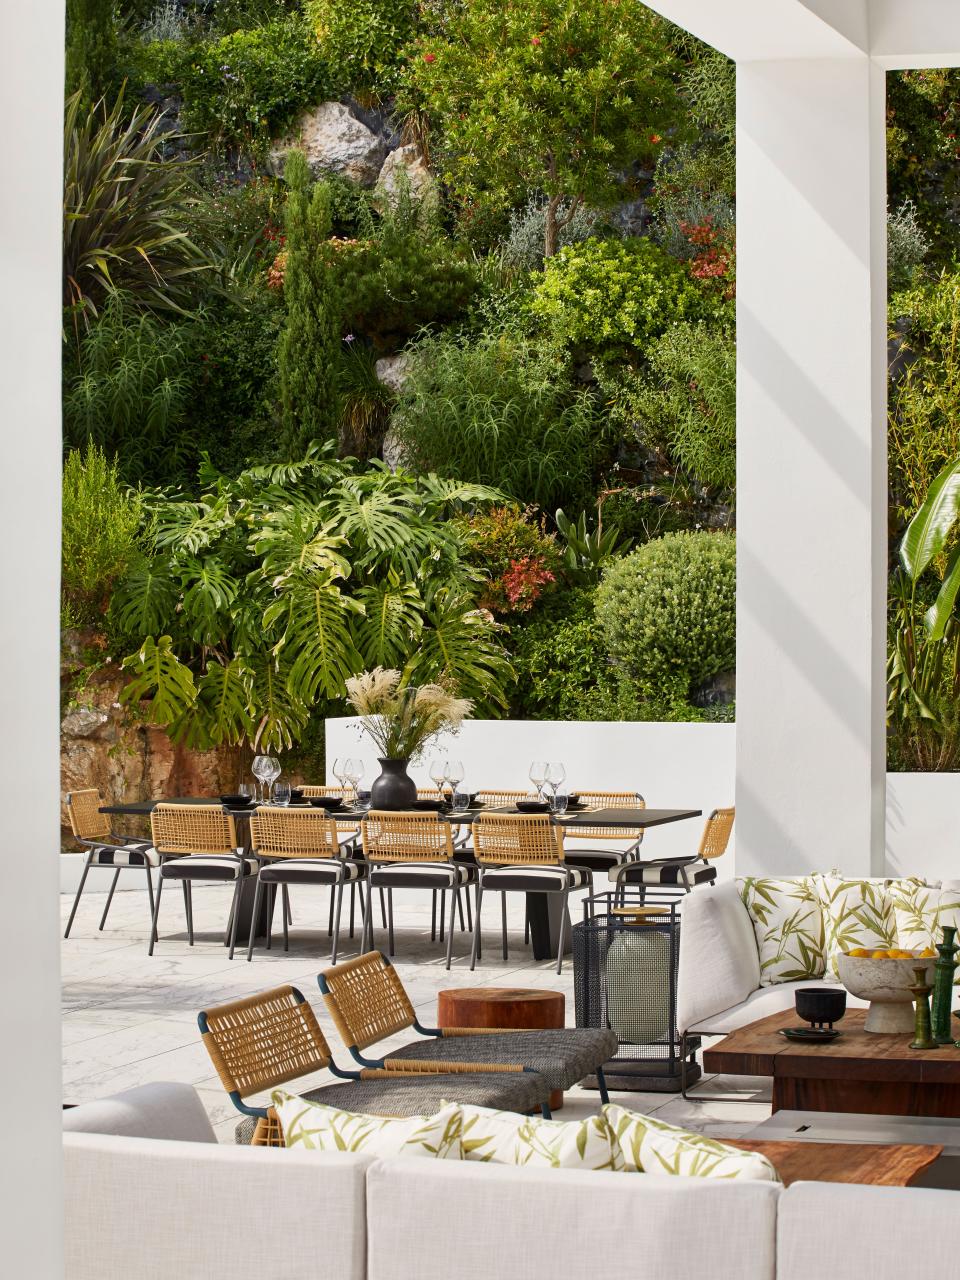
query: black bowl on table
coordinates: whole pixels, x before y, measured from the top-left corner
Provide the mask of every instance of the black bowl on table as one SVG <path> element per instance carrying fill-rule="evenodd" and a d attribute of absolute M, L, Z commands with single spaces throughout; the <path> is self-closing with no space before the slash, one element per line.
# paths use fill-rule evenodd
<path fill-rule="evenodd" d="M 292 787 L 290 793 L 290 799 L 292 803 L 298 803 L 304 800 L 303 789 L 299 787 Z"/>
<path fill-rule="evenodd" d="M 795 993 L 795 1004 L 797 1015 L 817 1030 L 830 1028 L 845 1016 L 847 991 L 841 989 L 819 988 L 800 988 Z"/>
<path fill-rule="evenodd" d="M 337 810 L 343 807 L 343 802 L 341 797 L 337 796 L 320 796 L 318 797 L 309 797 L 309 802 L 311 806 L 323 809 L 330 811 Z"/>
<path fill-rule="evenodd" d="M 444 800 L 428 798 L 418 798 L 412 804 L 411 808 L 416 811 L 437 812 L 442 812 L 447 808 L 447 804 Z"/>
<path fill-rule="evenodd" d="M 518 800 L 515 807 L 519 813 L 532 814 L 548 813 L 550 810 L 550 805 L 548 801 L 534 800 Z"/>
<path fill-rule="evenodd" d="M 252 797 L 239 794 L 226 794 L 218 796 L 220 801 L 224 806 L 231 808 L 240 809 L 249 808 L 253 806 L 255 802 Z"/>

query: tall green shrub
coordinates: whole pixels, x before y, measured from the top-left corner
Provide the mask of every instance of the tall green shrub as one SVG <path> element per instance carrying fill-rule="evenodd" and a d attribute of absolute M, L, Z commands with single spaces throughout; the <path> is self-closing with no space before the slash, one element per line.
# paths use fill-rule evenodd
<path fill-rule="evenodd" d="M 351 90 L 386 96 L 396 90 L 402 65 L 402 50 L 414 33 L 417 5 L 411 0 L 307 0 L 305 8 L 308 19 L 312 22 L 321 49 L 332 65 L 341 69 Z"/>
<path fill-rule="evenodd" d="M 325 183 L 311 184 L 307 161 L 301 152 L 293 149 L 286 160 L 286 177 L 289 187 L 285 214 L 286 250 L 284 296 L 288 317 L 278 346 L 284 447 L 289 457 L 299 456 L 312 440 L 336 440 L 341 410 L 338 371 L 340 356 L 340 308 L 331 273 L 323 257 L 323 247 L 330 233 L 330 199 Z"/>
<path fill-rule="evenodd" d="M 89 443 L 85 450 L 72 450 L 65 460 L 62 484 L 62 590 L 70 620 L 83 626 L 101 622 L 114 584 L 127 568 L 134 556 L 141 517 L 140 499 L 129 492 L 121 482 L 117 467 L 96 444 Z"/>
<path fill-rule="evenodd" d="M 573 388 L 562 367 L 522 340 L 489 333 L 466 345 L 447 335 L 425 338 L 413 351 L 410 371 L 401 391 L 393 423 L 403 456 L 416 471 L 428 471 L 495 486 L 522 502 L 534 502 L 547 510 L 584 505 L 600 444 L 598 421 L 588 395 Z"/>
<path fill-rule="evenodd" d="M 66 32 L 65 75 L 67 96 L 79 92 L 85 104 L 90 105 L 105 94 L 110 87 L 115 68 L 117 48 L 113 11 L 115 0 L 66 0 Z"/>
<path fill-rule="evenodd" d="M 614 564 L 607 572 L 597 594 L 597 609 L 611 660 L 642 698 L 686 704 L 699 685 L 735 665 L 735 540 L 731 534 L 673 533 L 651 542 Z"/>

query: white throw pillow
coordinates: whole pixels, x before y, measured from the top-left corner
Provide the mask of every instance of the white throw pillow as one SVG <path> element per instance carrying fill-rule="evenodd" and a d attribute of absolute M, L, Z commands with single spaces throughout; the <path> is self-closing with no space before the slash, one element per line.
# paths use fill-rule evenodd
<path fill-rule="evenodd" d="M 457 1104 L 446 1104 L 433 1115 L 395 1118 L 353 1113 L 302 1098 L 279 1089 L 270 1095 L 283 1132 L 285 1146 L 310 1150 L 361 1152 L 379 1157 L 402 1156 L 461 1160 L 460 1134 L 461 1118 Z"/>
<path fill-rule="evenodd" d="M 531 1117 L 470 1105 L 461 1105 L 460 1110 L 462 1118 L 461 1145 L 463 1159 L 509 1165 L 615 1171 L 623 1168 L 618 1146 L 603 1115 L 596 1115 L 582 1121 L 564 1122 Z"/>
<path fill-rule="evenodd" d="M 771 986 L 779 983 L 823 977 L 825 969 L 825 943 L 823 913 L 816 884 L 812 877 L 776 878 L 747 877 L 738 881 L 738 887 L 754 927 L 761 969 L 760 986 Z"/>
<path fill-rule="evenodd" d="M 652 1175 L 687 1176 L 739 1180 L 780 1181 L 777 1171 L 768 1159 L 759 1153 L 743 1151 L 720 1142 L 609 1103 L 602 1110 L 620 1148 L 623 1166 L 629 1172 L 641 1172 Z"/>
<path fill-rule="evenodd" d="M 927 886 L 918 880 L 891 881 L 888 890 L 896 925 L 897 947 L 918 951 L 934 951 L 942 941 L 944 925 L 960 930 L 960 891 Z M 955 982 L 960 983 L 960 967 L 955 976 Z"/>
<path fill-rule="evenodd" d="M 817 874 L 815 878 L 824 915 L 828 976 L 838 977 L 837 957 L 854 949 L 885 950 L 897 947 L 896 925 L 891 897 L 884 882 L 870 879 L 856 880 Z"/>

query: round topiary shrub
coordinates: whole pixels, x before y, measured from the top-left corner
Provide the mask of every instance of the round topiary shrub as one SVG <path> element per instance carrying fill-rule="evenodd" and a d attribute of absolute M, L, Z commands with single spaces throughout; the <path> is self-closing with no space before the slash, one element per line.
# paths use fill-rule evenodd
<path fill-rule="evenodd" d="M 735 539 L 732 534 L 679 532 L 652 541 L 615 563 L 606 573 L 597 595 L 597 609 L 611 660 L 642 696 L 688 702 L 693 689 L 735 664 Z"/>

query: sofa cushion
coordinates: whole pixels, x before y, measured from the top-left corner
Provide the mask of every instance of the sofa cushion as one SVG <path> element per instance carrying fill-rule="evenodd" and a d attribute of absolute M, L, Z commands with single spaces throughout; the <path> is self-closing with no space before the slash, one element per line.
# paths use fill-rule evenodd
<path fill-rule="evenodd" d="M 823 977 L 825 969 L 825 952 L 823 915 L 816 883 L 812 877 L 772 878 L 746 877 L 737 882 L 755 930 L 761 973 L 760 986 L 771 986 L 782 982 Z"/>
<path fill-rule="evenodd" d="M 515 1113 L 464 1104 L 460 1108 L 462 1120 L 461 1145 L 463 1159 L 500 1164 L 575 1169 L 594 1171 L 602 1170 L 615 1171 L 623 1168 L 619 1147 L 603 1115 L 594 1115 L 580 1121 L 567 1122 L 520 1116 Z"/>
<path fill-rule="evenodd" d="M 760 968 L 754 928 L 735 884 L 723 884 L 709 890 L 696 891 L 685 896 L 681 904 L 681 923 L 679 955 L 677 1005 L 677 1027 L 682 1031 L 747 999 L 760 986 Z"/>
<path fill-rule="evenodd" d="M 191 1085 L 171 1082 L 155 1082 L 133 1088 L 111 1096 L 71 1107 L 63 1112 L 63 1131 L 96 1133 L 141 1138 L 174 1140 L 210 1143 L 216 1142 L 216 1137 L 200 1097 Z"/>
<path fill-rule="evenodd" d="M 283 1133 L 285 1147 L 319 1151 L 351 1151 L 381 1157 L 400 1155 L 440 1159 L 461 1159 L 461 1117 L 457 1104 L 447 1104 L 431 1116 L 391 1118 L 355 1113 L 308 1100 L 277 1088 L 271 1096 Z"/>
<path fill-rule="evenodd" d="M 960 892 L 926 885 L 918 880 L 899 880 L 891 883 L 888 890 L 896 925 L 897 945 L 902 948 L 918 951 L 933 951 L 942 940 L 942 929 L 948 925 L 960 930 Z M 955 982 L 960 984 L 960 966 L 955 975 Z"/>
<path fill-rule="evenodd" d="M 780 1182 L 779 1176 L 770 1161 L 759 1153 L 746 1152 L 700 1134 L 684 1130 L 653 1117 L 608 1104 L 602 1110 L 621 1150 L 623 1165 L 627 1171 L 658 1175 Z"/>
<path fill-rule="evenodd" d="M 827 976 L 838 977 L 837 956 L 856 948 L 875 949 L 889 949 L 897 946 L 896 925 L 890 896 L 884 883 L 874 880 L 854 880 L 819 874 L 815 879 L 823 909 L 827 957 Z"/>
<path fill-rule="evenodd" d="M 606 1177 L 570 1170 L 518 1168 L 467 1161 L 397 1161 L 376 1161 L 368 1171 L 368 1280 L 471 1280 L 521 1277 L 526 1280 L 628 1276 L 633 1280 L 775 1280 L 775 1207 L 783 1189 L 774 1184 L 686 1178 Z M 330 1222 L 325 1207 L 320 1219 Z"/>

